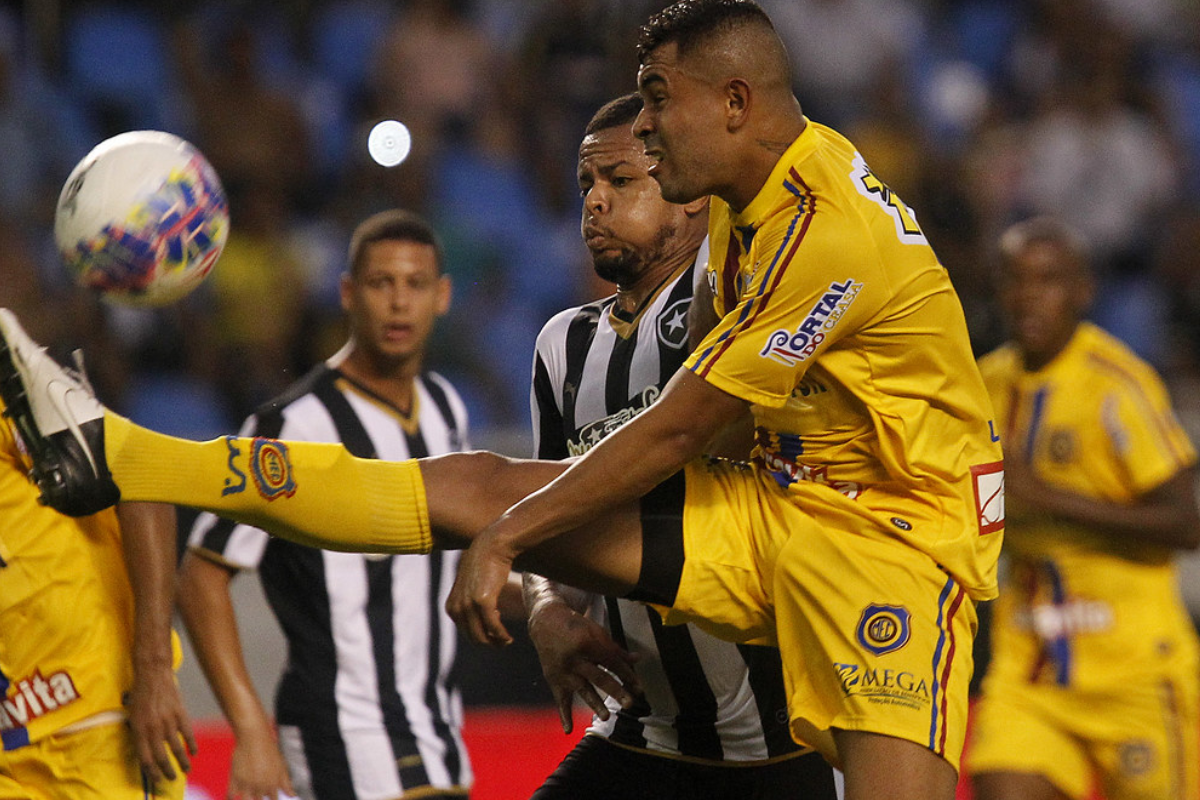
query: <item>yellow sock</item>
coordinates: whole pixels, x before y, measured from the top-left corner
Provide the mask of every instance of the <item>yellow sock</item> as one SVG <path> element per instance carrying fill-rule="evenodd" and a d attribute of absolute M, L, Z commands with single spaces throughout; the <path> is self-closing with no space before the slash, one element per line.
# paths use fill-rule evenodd
<path fill-rule="evenodd" d="M 125 418 L 105 412 L 105 450 L 107 462 L 124 500 L 160 502 L 193 507 L 258 527 L 280 537 L 308 545 L 344 551 L 403 553 L 430 552 L 432 540 L 423 481 L 417 461 L 391 462 L 355 458 L 341 445 L 229 436 L 205 442 L 180 439 L 141 428 Z"/>

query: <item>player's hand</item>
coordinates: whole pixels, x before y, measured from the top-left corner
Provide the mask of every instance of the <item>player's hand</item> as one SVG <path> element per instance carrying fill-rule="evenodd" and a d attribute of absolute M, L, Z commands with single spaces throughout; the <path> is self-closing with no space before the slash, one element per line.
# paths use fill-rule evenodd
<path fill-rule="evenodd" d="M 226 795 L 227 800 L 275 800 L 282 796 L 291 796 L 295 794 L 285 762 L 279 750 L 273 733 L 268 727 L 258 730 L 239 732 L 231 760 L 229 783 Z"/>
<path fill-rule="evenodd" d="M 529 621 L 528 629 L 556 703 L 564 733 L 571 733 L 573 728 L 573 698 L 578 695 L 599 718 L 606 721 L 610 715 L 601 693 L 617 700 L 623 708 L 628 708 L 634 703 L 634 693 L 641 694 L 641 686 L 634 668 L 638 657 L 618 645 L 604 628 L 561 601 L 542 604 Z"/>
<path fill-rule="evenodd" d="M 175 763 L 186 773 L 190 770 L 190 756 L 197 753 L 197 746 L 174 673 L 169 664 L 158 666 L 136 666 L 134 683 L 126 698 L 129 725 L 132 733 L 135 749 L 143 774 L 152 785 L 177 778 Z"/>
<path fill-rule="evenodd" d="M 500 647 L 511 644 L 512 638 L 502 622 L 499 607 L 500 595 L 509 578 L 515 556 L 502 545 L 499 538 L 490 533 L 491 529 L 478 537 L 463 554 L 455 583 L 446 601 L 446 610 L 462 631 L 474 642 Z"/>

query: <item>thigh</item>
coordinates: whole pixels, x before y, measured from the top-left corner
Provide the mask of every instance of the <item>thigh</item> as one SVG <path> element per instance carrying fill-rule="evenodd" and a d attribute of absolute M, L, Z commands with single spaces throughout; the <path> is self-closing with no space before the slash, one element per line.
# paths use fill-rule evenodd
<path fill-rule="evenodd" d="M 642 523 L 646 558 L 634 598 L 657 606 L 668 624 L 690 623 L 725 641 L 775 645 L 774 617 L 768 589 L 761 576 L 762 551 L 771 549 L 770 534 L 781 527 L 770 523 L 772 501 L 786 501 L 782 495 L 766 497 L 753 469 L 743 464 L 715 459 L 693 462 L 684 470 L 685 491 L 672 498 L 673 508 L 665 502 L 653 515 L 643 508 Z M 795 524 L 803 524 L 799 510 L 788 507 Z"/>
<path fill-rule="evenodd" d="M 821 514 L 810 509 L 768 566 L 780 649 L 794 737 L 811 744 L 839 763 L 823 733 L 833 729 L 885 735 L 910 741 L 929 749 L 957 769 L 966 733 L 969 680 L 973 669 L 972 648 L 977 622 L 974 605 L 960 586 L 924 554 L 894 539 L 833 528 L 844 518 L 821 519 Z"/>
<path fill-rule="evenodd" d="M 1200 797 L 1200 779 L 1197 774 L 1200 769 L 1200 714 L 1197 709 L 1194 673 L 1181 680 L 1149 675 L 1143 685 L 1114 691 L 1104 701 L 1092 704 L 1092 714 L 1103 726 L 1092 746 L 1092 757 L 1099 767 L 1104 796 L 1110 800 L 1159 800 Z"/>

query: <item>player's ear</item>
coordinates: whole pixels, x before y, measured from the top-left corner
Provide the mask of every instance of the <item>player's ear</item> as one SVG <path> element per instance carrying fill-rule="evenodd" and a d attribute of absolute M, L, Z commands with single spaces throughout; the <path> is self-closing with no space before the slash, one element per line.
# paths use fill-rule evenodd
<path fill-rule="evenodd" d="M 683 205 L 684 212 L 690 217 L 694 217 L 706 211 L 709 205 L 709 196 L 704 196 Z"/>
<path fill-rule="evenodd" d="M 727 121 L 727 129 L 731 132 L 738 130 L 745 125 L 748 119 L 752 98 L 751 88 L 748 82 L 741 78 L 730 78 L 725 85 L 725 110 Z"/>

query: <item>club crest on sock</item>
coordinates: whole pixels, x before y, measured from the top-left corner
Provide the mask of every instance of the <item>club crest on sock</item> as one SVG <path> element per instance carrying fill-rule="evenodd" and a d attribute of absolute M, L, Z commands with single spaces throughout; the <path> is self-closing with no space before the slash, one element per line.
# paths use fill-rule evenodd
<path fill-rule="evenodd" d="M 291 497 L 297 489 L 292 467 L 290 463 L 288 447 L 277 439 L 255 438 L 252 445 L 250 466 L 255 485 L 261 495 L 268 500 L 274 500 L 280 497 Z"/>

